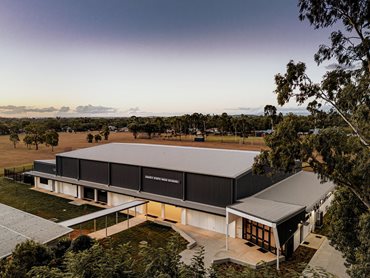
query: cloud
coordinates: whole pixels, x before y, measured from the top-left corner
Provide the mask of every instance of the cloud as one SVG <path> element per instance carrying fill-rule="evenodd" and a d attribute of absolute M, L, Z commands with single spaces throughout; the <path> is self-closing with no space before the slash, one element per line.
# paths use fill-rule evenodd
<path fill-rule="evenodd" d="M 228 108 L 224 109 L 227 111 L 233 111 L 230 113 L 234 114 L 238 113 L 242 114 L 257 115 L 262 115 L 264 112 L 264 107 L 260 106 L 262 107 L 242 107 Z M 281 113 L 285 114 L 292 113 L 301 115 L 305 115 L 309 114 L 309 113 L 306 108 L 307 107 L 277 107 L 277 113 Z"/>
<path fill-rule="evenodd" d="M 31 112 L 32 113 L 49 113 L 58 111 L 58 109 L 54 107 L 37 108 L 33 107 L 21 106 L 8 105 L 4 106 L 0 106 L 0 113 L 7 114 L 22 114 Z"/>
<path fill-rule="evenodd" d="M 140 108 L 138 107 L 131 107 L 133 108 L 129 108 L 129 109 L 125 111 L 125 113 L 132 114 L 136 114 L 140 112 Z"/>
<path fill-rule="evenodd" d="M 59 110 L 58 112 L 65 113 L 69 112 L 70 111 L 70 107 L 66 106 L 62 106 Z"/>
<path fill-rule="evenodd" d="M 117 109 L 112 107 L 98 106 L 94 106 L 89 104 L 89 105 L 82 106 L 78 106 L 75 108 L 75 112 L 77 113 L 84 114 L 95 114 L 112 113 L 116 113 L 117 111 Z"/>

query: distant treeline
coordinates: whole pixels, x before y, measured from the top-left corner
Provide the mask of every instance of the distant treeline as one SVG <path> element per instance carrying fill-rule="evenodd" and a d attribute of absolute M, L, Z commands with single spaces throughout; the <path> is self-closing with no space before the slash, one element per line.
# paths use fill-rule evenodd
<path fill-rule="evenodd" d="M 147 132 L 158 133 L 169 132 L 185 134 L 191 134 L 213 132 L 220 134 L 226 134 L 230 133 L 245 136 L 255 131 L 268 130 L 281 121 L 284 117 L 281 113 L 277 115 L 273 110 L 271 114 L 265 111 L 265 115 L 229 115 L 225 113 L 218 115 L 203 114 L 199 113 L 187 114 L 181 116 L 163 117 L 138 117 L 134 116 L 130 117 L 100 118 L 91 117 L 67 118 L 0 118 L 0 134 L 22 133 L 26 131 L 28 126 L 32 124 L 42 125 L 47 130 L 54 130 L 58 132 L 80 132 L 101 130 L 105 127 L 110 127 L 111 131 L 115 130 L 120 131 Z M 308 132 L 310 129 L 344 125 L 338 114 L 325 114 L 315 117 L 311 115 L 305 116 L 297 116 L 302 132 Z"/>

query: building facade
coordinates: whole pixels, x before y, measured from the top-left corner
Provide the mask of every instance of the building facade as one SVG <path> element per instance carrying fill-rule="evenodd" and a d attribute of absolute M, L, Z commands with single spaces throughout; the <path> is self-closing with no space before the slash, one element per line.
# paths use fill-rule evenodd
<path fill-rule="evenodd" d="M 277 254 L 283 252 L 288 256 L 314 227 L 320 211 L 325 212 L 326 202 L 334 185 L 327 183 L 320 188 L 320 183 L 313 174 L 300 172 L 293 174 L 277 174 L 266 176 L 257 176 L 252 173 L 252 166 L 257 152 L 198 148 L 159 145 L 114 143 L 63 153 L 57 155 L 55 160 L 35 161 L 32 174 L 35 178 L 35 186 L 50 191 L 115 206 L 138 198 L 148 200 L 148 204 L 139 207 L 138 212 L 152 217 L 193 226 L 221 233 L 231 237 L 239 237 L 258 245 L 270 252 Z M 309 186 L 310 198 L 304 198 L 308 194 L 296 189 L 304 183 Z M 296 185 L 293 196 L 288 195 Z M 287 192 L 281 196 L 280 190 Z"/>

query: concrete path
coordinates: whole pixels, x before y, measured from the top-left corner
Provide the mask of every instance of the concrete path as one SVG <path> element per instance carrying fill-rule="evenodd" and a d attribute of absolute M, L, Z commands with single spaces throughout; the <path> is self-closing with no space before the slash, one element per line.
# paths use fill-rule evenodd
<path fill-rule="evenodd" d="M 310 266 L 315 267 L 321 267 L 330 273 L 335 275 L 340 278 L 350 278 L 346 272 L 346 268 L 344 265 L 344 259 L 341 253 L 333 247 L 329 245 L 329 241 L 325 237 L 325 239 L 309 263 Z"/>
<path fill-rule="evenodd" d="M 137 216 L 139 217 L 134 217 L 109 227 L 106 229 L 102 229 L 95 232 L 89 234 L 90 237 L 97 239 L 102 239 L 108 236 L 110 236 L 118 233 L 145 222 L 146 221 L 145 217 L 143 217 Z"/>
<path fill-rule="evenodd" d="M 200 249 L 200 246 L 203 246 L 205 250 L 205 255 L 204 260 L 206 268 L 207 267 L 211 266 L 214 261 L 223 262 L 232 261 L 244 265 L 248 265 L 254 269 L 259 262 L 263 261 L 269 264 L 274 264 L 276 261 L 276 255 L 269 252 L 263 253 L 257 250 L 260 247 L 256 246 L 250 247 L 246 245 L 246 241 L 238 238 L 229 238 L 229 250 L 226 252 L 226 243 L 224 234 L 214 232 L 187 225 L 176 224 L 175 226 L 183 231 L 197 242 L 197 246 L 191 249 L 187 249 L 180 253 L 183 263 L 189 264 L 196 251 Z"/>

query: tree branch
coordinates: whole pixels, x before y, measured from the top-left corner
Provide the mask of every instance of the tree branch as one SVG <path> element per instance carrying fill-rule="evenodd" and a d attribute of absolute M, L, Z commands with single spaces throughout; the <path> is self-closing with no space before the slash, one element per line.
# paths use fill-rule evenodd
<path fill-rule="evenodd" d="M 370 147 L 368 142 L 366 140 L 360 133 L 357 129 L 344 114 L 337 106 L 334 102 L 327 97 L 324 92 L 321 91 L 320 94 L 321 98 L 328 102 L 335 108 L 338 113 L 343 119 L 351 128 L 359 138 L 363 145 L 364 145 L 369 148 Z"/>

